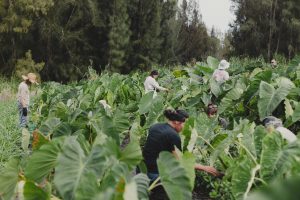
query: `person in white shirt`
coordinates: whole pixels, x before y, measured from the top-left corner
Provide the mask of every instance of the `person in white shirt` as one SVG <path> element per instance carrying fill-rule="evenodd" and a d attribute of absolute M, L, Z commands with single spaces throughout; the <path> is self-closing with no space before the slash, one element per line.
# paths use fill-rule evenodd
<path fill-rule="evenodd" d="M 272 68 L 276 68 L 277 66 L 277 61 L 274 59 L 272 59 L 271 62 L 271 66 Z"/>
<path fill-rule="evenodd" d="M 263 123 L 266 128 L 270 126 L 273 126 L 277 132 L 278 131 L 281 135 L 281 136 L 289 142 L 293 142 L 293 141 L 297 140 L 297 138 L 295 134 L 288 129 L 284 127 L 283 128 L 282 120 L 279 119 L 273 116 L 267 116 L 263 121 Z"/>
<path fill-rule="evenodd" d="M 219 83 L 223 83 L 229 79 L 229 73 L 225 70 L 229 68 L 230 64 L 230 63 L 225 60 L 221 60 L 220 65 L 219 63 L 218 69 L 215 70 L 212 76 L 215 81 Z"/>
<path fill-rule="evenodd" d="M 144 83 L 145 90 L 145 94 L 146 93 L 153 91 L 155 92 L 162 91 L 168 91 L 168 89 L 160 86 L 156 80 L 155 80 L 158 76 L 159 75 L 157 70 L 153 70 L 150 74 L 151 75 L 147 77 Z"/>
<path fill-rule="evenodd" d="M 25 128 L 28 122 L 28 118 L 27 116 L 28 114 L 28 110 L 29 106 L 30 98 L 29 86 L 32 84 L 37 84 L 37 76 L 33 73 L 28 73 L 28 75 L 22 75 L 22 77 L 23 81 L 19 84 L 17 96 L 18 102 L 17 100 L 18 105 L 20 120 L 20 126 Z"/>

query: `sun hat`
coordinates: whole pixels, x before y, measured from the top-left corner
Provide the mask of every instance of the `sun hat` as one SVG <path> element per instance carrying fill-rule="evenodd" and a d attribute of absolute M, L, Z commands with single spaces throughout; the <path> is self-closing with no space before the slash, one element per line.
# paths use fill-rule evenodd
<path fill-rule="evenodd" d="M 228 69 L 230 64 L 230 63 L 223 59 L 222 61 L 221 59 L 220 65 L 219 63 L 218 69 L 223 70 Z"/>
<path fill-rule="evenodd" d="M 27 75 L 22 75 L 23 80 L 27 81 L 25 80 L 27 80 L 34 84 L 39 84 L 37 82 L 37 78 L 36 74 L 32 73 L 28 73 Z"/>

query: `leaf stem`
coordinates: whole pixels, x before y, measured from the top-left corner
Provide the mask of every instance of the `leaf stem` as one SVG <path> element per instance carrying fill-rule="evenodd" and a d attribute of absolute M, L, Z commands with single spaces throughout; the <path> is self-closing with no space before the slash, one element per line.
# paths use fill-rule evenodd
<path fill-rule="evenodd" d="M 148 191 L 150 191 L 153 190 L 156 187 L 162 184 L 157 182 L 160 181 L 160 177 L 157 178 L 155 181 L 150 185 L 150 187 L 148 188 Z M 158 183 L 158 184 L 157 183 Z M 156 184 L 157 184 L 157 185 Z"/>
<path fill-rule="evenodd" d="M 236 143 L 240 145 L 249 155 L 256 165 L 258 165 L 258 164 L 255 158 L 249 150 L 241 143 L 237 141 Z"/>

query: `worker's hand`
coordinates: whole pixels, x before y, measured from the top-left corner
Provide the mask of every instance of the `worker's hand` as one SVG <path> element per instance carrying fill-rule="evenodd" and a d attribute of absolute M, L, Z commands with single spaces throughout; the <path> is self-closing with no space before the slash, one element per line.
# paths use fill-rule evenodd
<path fill-rule="evenodd" d="M 22 111 L 23 116 L 27 116 L 27 114 L 28 112 L 26 107 L 24 107 Z"/>
<path fill-rule="evenodd" d="M 218 172 L 214 167 L 208 166 L 198 165 L 197 164 L 196 169 L 204 171 L 212 175 L 217 177 L 221 177 L 222 175 L 222 173 Z"/>

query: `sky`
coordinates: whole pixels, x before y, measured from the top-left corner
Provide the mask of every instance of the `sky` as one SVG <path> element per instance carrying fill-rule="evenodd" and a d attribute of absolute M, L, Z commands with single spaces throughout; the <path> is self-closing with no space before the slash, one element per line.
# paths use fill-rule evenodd
<path fill-rule="evenodd" d="M 211 29 L 212 27 L 213 26 L 223 32 L 223 33 L 227 31 L 229 28 L 228 24 L 234 20 L 234 14 L 230 12 L 231 2 L 230 0 L 197 0 L 195 1 L 199 4 L 201 15 L 202 13 L 202 19 L 203 21 L 206 25 L 208 29 Z"/>

